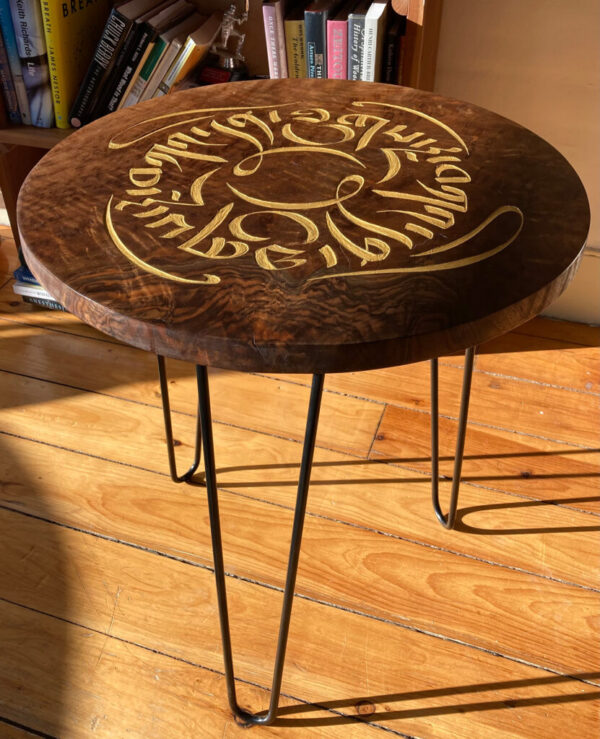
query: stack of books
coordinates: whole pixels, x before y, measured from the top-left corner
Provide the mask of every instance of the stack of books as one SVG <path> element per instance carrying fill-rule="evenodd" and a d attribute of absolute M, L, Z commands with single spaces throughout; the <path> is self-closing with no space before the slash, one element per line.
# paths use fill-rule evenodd
<path fill-rule="evenodd" d="M 389 7 L 389 0 L 316 0 L 284 4 L 286 0 L 264 0 L 262 7 L 270 77 L 345 79 L 397 83 L 401 77 L 402 55 L 402 40 L 406 27 L 406 17 L 395 14 Z"/>
<path fill-rule="evenodd" d="M 78 127 L 117 109 L 168 93 L 176 88 L 205 55 L 215 39 L 221 27 L 222 13 L 200 14 L 192 0 L 127 0 L 113 8 L 110 0 L 0 0 L 0 117 L 9 123 L 62 128 Z"/>
<path fill-rule="evenodd" d="M 65 310 L 65 308 L 52 297 L 37 281 L 32 273 L 26 266 L 22 265 L 15 270 L 13 274 L 15 281 L 13 285 L 13 291 L 23 299 L 23 301 L 54 310 Z"/>

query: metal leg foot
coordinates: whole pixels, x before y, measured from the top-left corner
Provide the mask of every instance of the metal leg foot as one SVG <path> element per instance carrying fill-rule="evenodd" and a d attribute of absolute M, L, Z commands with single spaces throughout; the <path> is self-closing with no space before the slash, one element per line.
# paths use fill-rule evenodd
<path fill-rule="evenodd" d="M 441 524 L 448 529 L 452 529 L 455 523 L 466 432 L 468 411 L 475 347 L 466 349 L 458 428 L 450 501 L 448 514 L 444 515 L 441 509 L 439 499 L 439 417 L 438 394 L 438 359 L 431 359 L 431 434 L 432 456 L 432 500 L 435 513 Z"/>
<path fill-rule="evenodd" d="M 308 492 L 324 379 L 324 375 L 314 375 L 312 386 L 299 480 L 288 564 L 269 707 L 267 713 L 253 714 L 241 708 L 237 703 L 227 600 L 216 477 L 208 381 L 206 367 L 198 367 L 201 429 L 203 441 L 207 494 L 209 509 L 215 574 L 228 698 L 232 712 L 243 725 L 270 724 L 275 720 L 278 708 L 286 649 Z"/>
<path fill-rule="evenodd" d="M 170 475 L 172 480 L 179 483 L 184 482 L 189 482 L 191 478 L 199 466 L 201 454 L 201 435 L 200 412 L 199 399 L 198 405 L 194 459 L 191 467 L 182 475 L 177 474 L 172 427 L 170 404 L 164 357 L 157 355 L 160 387 L 162 400 L 163 412 L 168 455 Z M 200 381 L 199 368 L 196 366 L 196 372 L 198 391 L 200 394 Z"/>

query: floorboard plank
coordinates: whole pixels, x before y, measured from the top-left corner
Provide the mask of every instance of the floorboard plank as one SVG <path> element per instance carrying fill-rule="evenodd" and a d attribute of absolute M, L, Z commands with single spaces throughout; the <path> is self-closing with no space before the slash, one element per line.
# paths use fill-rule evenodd
<path fill-rule="evenodd" d="M 555 339 L 588 346 L 596 347 L 600 346 L 600 327 L 548 318 L 537 317 L 517 328 L 515 332 L 529 335 Z"/>
<path fill-rule="evenodd" d="M 105 720 L 106 736 L 119 735 L 118 726 L 130 725 L 136 736 L 158 722 L 160 736 L 198 736 L 198 726 L 221 725 L 227 718 L 223 689 L 196 668 L 190 676 L 188 665 L 139 649 L 144 645 L 178 659 L 220 671 L 220 651 L 212 573 L 131 549 L 124 558 L 123 546 L 62 529 L 20 516 L 9 529 L 9 565 L 19 558 L 27 562 L 6 581 L 6 592 L 13 601 L 77 624 L 86 630 L 6 604 L 0 604 L 3 625 L 0 676 L 6 686 L 1 695 L 14 697 L 19 685 L 32 683 L 30 704 L 39 709 L 48 694 L 56 699 L 44 707 L 47 711 L 64 701 L 61 718 L 80 730 L 98 715 L 97 730 Z M 580 733 L 597 725 L 594 703 L 600 696 L 598 686 L 580 680 L 598 681 L 600 673 L 577 670 L 577 681 L 453 643 L 301 599 L 296 599 L 283 689 L 289 694 L 355 715 L 357 704 L 372 703 L 376 712 L 369 720 L 409 736 L 539 736 L 577 720 Z M 261 683 L 268 677 L 280 594 L 243 581 L 228 579 L 236 664 L 241 675 Z M 68 654 L 78 670 L 67 670 L 61 662 Z M 57 605 L 55 595 L 63 587 L 69 596 Z M 255 705 L 263 699 L 255 692 L 244 699 Z M 18 715 L 22 724 L 39 715 L 34 707 L 32 715 Z M 62 673 L 64 682 L 47 683 Z M 307 716 L 319 728 L 319 717 Z M 118 721 L 116 733 L 110 722 Z"/>
<path fill-rule="evenodd" d="M 595 449 L 580 448 L 543 439 L 469 424 L 467 428 L 463 466 L 462 479 L 473 484 L 525 496 L 532 499 L 555 501 L 583 510 L 599 513 L 600 442 Z M 373 446 L 371 457 L 430 474 L 430 415 L 399 407 L 387 406 Z M 452 478 L 457 424 L 454 419 L 440 418 L 440 474 Z"/>
<path fill-rule="evenodd" d="M 502 567 L 492 567 L 486 563 L 361 529 L 310 516 L 305 525 L 301 566 L 298 575 L 297 592 L 321 602 L 332 603 L 373 616 L 563 672 L 594 669 L 600 657 L 599 625 L 593 620 L 600 601 L 598 593 Z M 224 492 L 221 496 L 222 524 L 227 570 L 239 577 L 281 587 L 285 576 L 292 512 Z M 212 561 L 207 508 L 198 518 L 183 517 L 196 534 L 197 543 L 181 557 L 210 567 Z M 165 582 L 170 597 L 174 597 L 174 562 L 153 555 L 155 576 Z M 14 526 L 26 527 L 16 513 L 5 511 L 2 516 L 6 549 L 15 536 L 11 531 Z M 81 597 L 99 599 L 110 611 L 113 605 L 99 575 L 93 594 L 81 593 Z M 131 608 L 130 622 L 147 619 L 144 608 L 137 603 L 121 603 L 120 610 Z M 85 567 L 93 565 L 85 551 L 66 558 Z M 85 538 L 87 551 L 97 544 L 90 536 Z M 1 565 L 6 579 L 12 575 L 5 562 Z M 77 580 L 77 571 L 72 571 L 67 580 Z M 129 552 L 127 562 L 134 561 L 134 553 Z M 156 609 L 168 608 L 168 601 Z M 201 487 L 196 494 L 204 498 Z M 22 538 L 33 541 L 33 535 Z M 100 613 L 101 603 L 94 607 Z"/>
<path fill-rule="evenodd" d="M 23 372 L 25 366 L 30 375 L 77 388 L 129 399 L 159 407 L 160 401 L 156 362 L 152 355 L 132 348 L 54 333 L 40 329 L 0 321 L 0 369 L 15 373 Z M 308 388 L 295 384 L 279 382 L 262 376 L 216 370 L 210 372 L 211 404 L 214 420 L 230 424 L 247 427 L 288 438 L 303 439 L 309 398 Z M 322 405 L 318 444 L 367 457 L 384 405 L 353 398 L 346 398 L 334 393 L 325 393 Z M 196 402 L 194 366 L 180 362 L 169 362 L 171 408 L 175 410 L 194 414 Z"/>
<path fill-rule="evenodd" d="M 600 589 L 600 569 L 581 565 L 594 560 L 600 547 L 600 519 L 564 506 L 538 503 L 464 485 L 460 497 L 459 530 L 448 532 L 436 523 L 431 506 L 428 479 L 394 466 L 373 462 L 365 462 L 324 450 L 317 450 L 308 502 L 308 515 L 323 516 L 446 550 L 587 587 Z M 20 439 L 5 437 L 0 440 L 3 453 L 0 463 L 0 505 L 176 556 L 195 558 L 198 532 L 186 523 L 198 521 L 205 515 L 204 500 L 166 477 Z M 225 427 L 217 436 L 218 478 L 221 487 L 234 493 L 288 508 L 293 507 L 299 466 L 298 444 Z M 28 471 L 33 478 L 29 483 L 27 473 L 20 480 L 18 470 Z M 238 464 L 244 458 L 253 460 L 251 465 Z"/>

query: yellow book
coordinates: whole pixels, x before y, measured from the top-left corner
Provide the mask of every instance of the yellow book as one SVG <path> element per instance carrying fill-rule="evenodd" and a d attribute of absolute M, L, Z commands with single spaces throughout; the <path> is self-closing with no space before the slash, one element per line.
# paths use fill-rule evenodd
<path fill-rule="evenodd" d="M 56 126 L 60 128 L 70 128 L 69 119 L 69 111 L 77 94 L 79 86 L 92 58 L 111 8 L 110 0 L 41 0 L 41 5 L 48 56 L 49 69 Z"/>
<path fill-rule="evenodd" d="M 284 20 L 288 74 L 289 78 L 306 78 L 307 74 L 305 48 L 305 25 L 302 5 L 299 14 L 288 17 Z"/>

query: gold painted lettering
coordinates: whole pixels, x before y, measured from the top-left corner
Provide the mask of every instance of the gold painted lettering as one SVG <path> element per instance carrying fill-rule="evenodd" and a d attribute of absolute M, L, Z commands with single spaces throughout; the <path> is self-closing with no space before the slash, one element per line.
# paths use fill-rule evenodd
<path fill-rule="evenodd" d="M 152 187 L 158 183 L 162 174 L 162 170 L 159 165 L 158 167 L 144 168 L 131 168 L 129 171 L 129 178 L 132 184 L 137 187 L 140 188 Z"/>
<path fill-rule="evenodd" d="M 158 228 L 172 222 L 178 227 L 160 236 L 162 238 L 173 238 L 193 228 L 185 221 L 185 217 L 180 214 L 169 214 L 169 215 L 153 223 L 146 224 L 146 228 Z"/>
<path fill-rule="evenodd" d="M 227 217 L 232 209 L 234 204 L 230 203 L 219 210 L 216 214 L 197 234 L 181 245 L 177 248 L 186 251 L 194 251 L 192 247 L 199 243 L 213 232 Z"/>
<path fill-rule="evenodd" d="M 266 270 L 273 271 L 287 270 L 306 263 L 306 259 L 302 258 L 292 258 L 304 253 L 303 250 L 296 250 L 276 244 L 272 244 L 267 246 L 259 248 L 255 253 L 255 259 L 259 266 Z M 271 258 L 271 253 L 278 255 L 287 255 L 275 260 Z"/>

